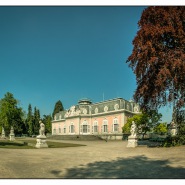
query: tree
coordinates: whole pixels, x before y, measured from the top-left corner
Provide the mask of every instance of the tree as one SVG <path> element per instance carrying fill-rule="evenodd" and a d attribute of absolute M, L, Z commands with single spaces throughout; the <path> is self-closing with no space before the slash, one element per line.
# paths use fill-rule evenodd
<path fill-rule="evenodd" d="M 28 110 L 26 122 L 27 128 L 27 133 L 31 136 L 33 133 L 33 118 L 32 107 L 30 103 L 28 106 Z"/>
<path fill-rule="evenodd" d="M 135 101 L 139 103 L 142 109 L 145 111 L 152 109 L 156 109 L 162 106 L 173 103 L 174 107 L 180 108 L 185 105 L 185 36 L 185 7 L 181 6 L 179 7 L 171 6 L 159 7 L 149 7 L 144 10 L 141 17 L 140 21 L 138 22 L 139 28 L 136 36 L 133 41 L 133 50 L 127 61 L 132 69 L 136 76 L 137 86 L 134 96 Z"/>
<path fill-rule="evenodd" d="M 163 123 L 159 123 L 154 127 L 154 131 L 155 133 L 163 135 L 163 134 L 167 133 L 167 123 L 165 122 Z"/>
<path fill-rule="evenodd" d="M 151 130 L 151 128 L 155 127 L 159 122 L 161 120 L 162 114 L 157 112 L 153 110 L 147 113 L 144 113 L 137 115 L 132 116 L 134 117 L 128 118 L 127 122 L 123 127 L 122 129 L 123 133 L 130 133 L 130 128 L 133 120 L 135 122 L 137 126 L 137 130 L 138 134 L 141 134 L 144 139 L 144 135 L 145 136 L 147 132 Z"/>
<path fill-rule="evenodd" d="M 23 129 L 24 123 L 23 119 L 24 115 L 24 113 L 21 107 L 18 107 L 18 100 L 15 99 L 12 93 L 8 92 L 4 95 L 4 98 L 0 100 L 0 125 L 4 127 L 6 133 L 9 134 L 10 128 L 12 126 L 13 126 L 15 134 L 21 134 Z"/>
<path fill-rule="evenodd" d="M 64 110 L 64 108 L 61 101 L 60 100 L 56 102 L 52 115 L 53 120 L 54 119 L 54 115 L 59 112 Z"/>
<path fill-rule="evenodd" d="M 34 108 L 33 123 L 33 133 L 35 134 L 39 134 L 40 122 L 39 124 L 40 118 L 40 113 L 39 108 L 38 110 L 35 106 Z"/>
<path fill-rule="evenodd" d="M 52 126 L 51 127 L 52 116 L 50 115 L 43 115 L 43 122 L 45 125 L 45 133 L 48 134 L 46 133 L 51 133 L 52 131 L 51 132 Z"/>

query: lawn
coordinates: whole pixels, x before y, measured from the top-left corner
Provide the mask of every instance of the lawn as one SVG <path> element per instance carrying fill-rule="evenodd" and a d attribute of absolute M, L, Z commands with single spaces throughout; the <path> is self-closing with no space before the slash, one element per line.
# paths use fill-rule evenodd
<path fill-rule="evenodd" d="M 0 148 L 4 148 L 21 149 L 35 149 L 33 148 L 37 149 L 35 148 L 36 140 L 37 139 L 28 139 L 24 138 L 26 139 L 18 139 L 14 141 L 4 140 L 0 140 Z M 57 148 L 74 147 L 85 146 L 87 145 L 77 144 L 69 143 L 65 143 L 57 142 L 47 141 L 48 147 L 49 148 Z"/>

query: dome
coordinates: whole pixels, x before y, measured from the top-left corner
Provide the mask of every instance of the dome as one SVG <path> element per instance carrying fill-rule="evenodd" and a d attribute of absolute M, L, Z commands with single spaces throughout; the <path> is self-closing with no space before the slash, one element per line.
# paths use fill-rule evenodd
<path fill-rule="evenodd" d="M 79 99 L 78 104 L 83 105 L 88 105 L 92 103 L 90 99 L 86 98 L 84 98 L 80 100 Z"/>

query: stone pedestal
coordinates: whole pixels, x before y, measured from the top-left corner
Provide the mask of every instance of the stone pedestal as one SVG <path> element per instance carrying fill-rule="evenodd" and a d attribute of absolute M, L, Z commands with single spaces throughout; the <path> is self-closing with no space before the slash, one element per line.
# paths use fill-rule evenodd
<path fill-rule="evenodd" d="M 37 142 L 35 146 L 37 148 L 48 148 L 48 146 L 46 142 L 46 136 L 44 135 L 41 135 L 37 136 Z"/>
<path fill-rule="evenodd" d="M 10 136 L 9 134 L 10 140 L 10 141 L 14 141 L 15 140 L 15 136 L 13 127 L 11 125 Z"/>
<path fill-rule="evenodd" d="M 133 147 L 133 148 L 138 146 L 138 140 L 137 136 L 132 136 L 132 135 L 128 137 L 128 142 L 127 147 Z"/>
<path fill-rule="evenodd" d="M 14 141 L 15 139 L 15 135 L 14 134 L 10 134 L 10 141 Z"/>
<path fill-rule="evenodd" d="M 2 126 L 2 131 L 1 138 L 4 139 L 6 138 L 4 128 Z"/>

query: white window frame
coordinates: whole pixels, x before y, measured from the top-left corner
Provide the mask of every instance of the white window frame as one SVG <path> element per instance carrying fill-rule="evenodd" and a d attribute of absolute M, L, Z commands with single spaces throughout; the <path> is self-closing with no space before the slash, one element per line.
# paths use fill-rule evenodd
<path fill-rule="evenodd" d="M 102 133 L 108 133 L 108 120 L 106 118 L 103 120 L 102 129 Z M 106 126 L 107 127 L 105 127 L 105 126 Z M 106 128 L 106 131 L 105 129 Z"/>
<path fill-rule="evenodd" d="M 93 133 L 98 133 L 98 121 L 96 119 L 93 123 L 93 125 L 92 129 Z M 95 130 L 95 126 L 97 130 L 96 132 Z"/>
<path fill-rule="evenodd" d="M 69 128 L 69 134 L 75 134 L 75 127 L 73 122 L 71 122 Z M 73 128 L 73 129 L 72 130 L 72 128 Z M 72 131 L 74 132 L 71 132 Z"/>
<path fill-rule="evenodd" d="M 53 131 L 53 135 L 56 135 L 56 128 L 54 128 Z"/>
<path fill-rule="evenodd" d="M 81 125 L 80 128 L 80 133 L 86 135 L 86 134 L 90 134 L 90 127 L 89 123 L 85 120 L 84 120 Z M 87 132 L 84 132 L 84 130 L 83 126 L 87 126 Z"/>
<path fill-rule="evenodd" d="M 63 131 L 64 134 L 66 134 L 66 126 L 64 126 Z"/>
<path fill-rule="evenodd" d="M 60 135 L 61 133 L 61 127 L 59 127 L 58 132 Z"/>
<path fill-rule="evenodd" d="M 119 132 L 119 125 L 118 118 L 114 118 L 113 120 L 112 129 L 113 132 Z M 115 130 L 115 125 L 117 125 L 117 130 Z"/>

